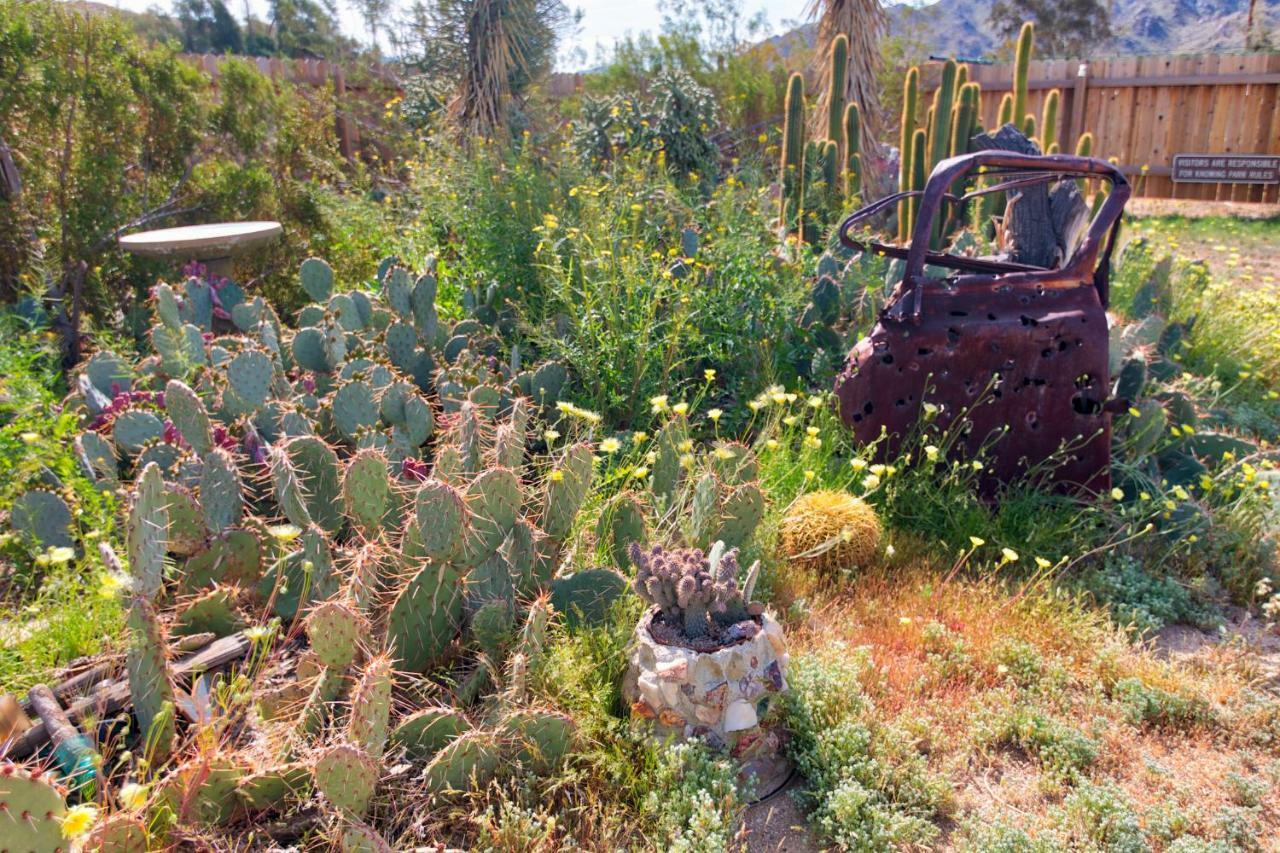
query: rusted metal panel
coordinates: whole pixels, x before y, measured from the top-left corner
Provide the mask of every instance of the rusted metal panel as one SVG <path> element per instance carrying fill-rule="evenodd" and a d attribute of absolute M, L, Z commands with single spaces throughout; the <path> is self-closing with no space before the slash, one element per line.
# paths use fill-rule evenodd
<path fill-rule="evenodd" d="M 1130 191 L 1123 174 L 1102 161 L 1063 155 L 1041 156 L 986 151 L 944 160 L 929 177 L 909 247 L 877 243 L 863 244 L 849 236 L 850 228 L 898 199 L 893 196 L 854 214 L 841 226 L 841 239 L 848 245 L 906 259 L 904 276 L 872 331 L 853 348 L 835 385 L 841 418 L 862 443 L 875 443 L 882 459 L 895 458 L 905 437 L 919 424 L 924 403 L 937 407 L 934 417 L 939 428 L 963 431 L 953 450 L 968 461 L 986 446 L 989 458 L 982 476 L 987 494 L 1043 465 L 1063 490 L 1095 492 L 1109 488 L 1110 417 L 1106 305 L 1109 258 L 1116 225 Z M 941 215 L 944 200 L 963 201 L 949 194 L 952 185 L 979 167 L 1005 181 L 995 191 L 1086 176 L 1109 180 L 1113 190 L 1068 260 L 1058 269 L 1044 269 L 997 259 L 969 258 L 927 250 L 934 216 Z M 957 271 L 943 279 L 927 276 L 926 265 Z"/>

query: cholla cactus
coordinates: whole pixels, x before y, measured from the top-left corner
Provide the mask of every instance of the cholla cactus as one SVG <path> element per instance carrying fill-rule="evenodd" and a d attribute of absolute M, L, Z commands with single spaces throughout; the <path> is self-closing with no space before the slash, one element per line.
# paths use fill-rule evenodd
<path fill-rule="evenodd" d="M 668 549 L 656 544 L 646 551 L 633 542 L 628 553 L 638 569 L 633 584 L 638 595 L 660 608 L 668 619 L 683 625 L 685 635 L 693 640 L 748 619 L 747 600 L 751 594 L 759 563 L 751 567 L 744 588 L 738 586 L 738 548 L 725 550 L 723 542 L 717 541 L 708 555 L 700 549 Z"/>

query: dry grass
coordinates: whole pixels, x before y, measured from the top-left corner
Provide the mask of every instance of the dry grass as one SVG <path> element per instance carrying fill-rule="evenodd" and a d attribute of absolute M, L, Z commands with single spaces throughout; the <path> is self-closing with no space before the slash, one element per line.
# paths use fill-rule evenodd
<path fill-rule="evenodd" d="M 1180 662 L 1162 659 L 1150 645 L 1135 645 L 1086 605 L 1061 595 L 1028 598 L 1019 603 L 995 580 L 939 581 L 942 571 L 910 559 L 843 584 L 794 578 L 790 594 L 811 601 L 810 612 L 790 625 L 794 654 L 820 653 L 838 644 L 866 649 L 874 665 L 866 670 L 862 685 L 879 721 L 911 733 L 933 770 L 946 776 L 956 791 L 956 821 L 997 818 L 1033 832 L 1051 825 L 1071 785 L 1019 748 L 982 742 L 982 728 L 1007 709 L 1029 709 L 1076 729 L 1097 743 L 1097 757 L 1082 774 L 1085 781 L 1118 785 L 1150 835 L 1162 809 L 1186 812 L 1186 828 L 1206 837 L 1217 837 L 1219 816 L 1241 803 L 1237 776 L 1254 779 L 1267 789 L 1251 812 L 1260 849 L 1279 849 L 1268 839 L 1280 837 L 1280 756 L 1255 735 L 1276 711 L 1250 708 L 1250 692 L 1261 688 L 1256 652 L 1240 646 L 1210 646 Z M 1128 715 L 1128 706 L 1110 693 L 1115 684 L 1126 677 L 1176 697 L 1203 702 L 1209 713 L 1203 720 L 1135 723 Z M 1019 673 L 1017 661 L 1032 662 L 1039 669 L 1030 676 Z M 949 831 L 944 847 L 955 844 L 960 836 Z"/>

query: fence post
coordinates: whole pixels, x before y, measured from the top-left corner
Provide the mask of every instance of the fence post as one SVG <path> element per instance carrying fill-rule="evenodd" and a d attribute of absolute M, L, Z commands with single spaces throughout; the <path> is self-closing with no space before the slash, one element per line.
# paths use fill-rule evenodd
<path fill-rule="evenodd" d="M 1087 96 L 1088 76 L 1091 70 L 1087 61 L 1082 60 L 1078 66 L 1072 98 L 1072 108 L 1068 139 L 1062 147 L 1065 152 L 1074 154 L 1076 142 L 1085 130 L 1084 126 L 1085 106 Z"/>

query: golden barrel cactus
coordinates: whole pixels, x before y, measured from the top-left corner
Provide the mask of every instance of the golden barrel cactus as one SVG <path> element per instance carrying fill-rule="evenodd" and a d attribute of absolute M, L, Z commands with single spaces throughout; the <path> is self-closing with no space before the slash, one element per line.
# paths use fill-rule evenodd
<path fill-rule="evenodd" d="M 791 560 L 813 568 L 820 572 L 831 573 L 852 567 L 866 566 L 876 555 L 882 531 L 881 524 L 873 508 L 863 500 L 842 491 L 822 490 L 805 494 L 796 499 L 784 516 L 781 526 L 781 541 L 784 552 Z"/>

